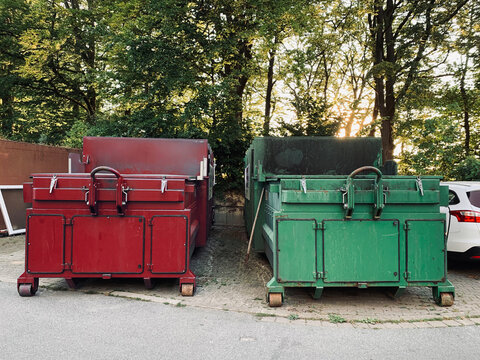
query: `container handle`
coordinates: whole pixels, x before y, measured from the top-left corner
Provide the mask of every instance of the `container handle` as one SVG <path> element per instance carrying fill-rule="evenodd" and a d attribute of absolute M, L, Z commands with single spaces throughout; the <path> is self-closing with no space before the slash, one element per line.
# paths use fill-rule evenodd
<path fill-rule="evenodd" d="M 363 166 L 353 171 L 347 178 L 345 192 L 344 197 L 344 201 L 345 217 L 349 220 L 352 216 L 354 208 L 354 187 L 353 180 L 355 176 L 362 172 L 367 171 L 376 173 L 377 177 L 375 183 L 375 192 L 374 209 L 373 213 L 374 215 L 374 219 L 379 219 L 383 210 L 386 200 L 383 191 L 382 177 L 383 175 L 381 171 L 377 168 L 373 166 Z M 345 203 L 345 193 L 347 198 Z"/>
<path fill-rule="evenodd" d="M 90 175 L 91 179 L 89 185 L 87 204 L 89 206 L 90 210 L 93 215 L 97 215 L 98 211 L 97 201 L 96 196 L 97 183 L 95 177 L 98 172 L 103 171 L 109 172 L 116 176 L 117 180 L 116 187 L 116 192 L 115 199 L 117 211 L 119 214 L 124 215 L 124 206 L 126 205 L 126 201 L 123 201 L 123 195 L 128 189 L 125 184 L 123 180 L 123 176 L 116 169 L 106 166 L 99 166 L 91 171 Z"/>
<path fill-rule="evenodd" d="M 377 182 L 381 179 L 383 175 L 381 171 L 377 168 L 373 166 L 363 166 L 353 171 L 348 177 L 349 178 L 353 178 L 360 173 L 366 171 L 375 172 L 377 175 Z"/>

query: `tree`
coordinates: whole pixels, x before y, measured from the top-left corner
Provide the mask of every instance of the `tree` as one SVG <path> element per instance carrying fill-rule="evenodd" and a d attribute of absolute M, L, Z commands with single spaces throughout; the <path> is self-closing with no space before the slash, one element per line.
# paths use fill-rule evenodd
<path fill-rule="evenodd" d="M 460 19 L 457 23 L 459 30 L 457 37 L 454 43 L 454 49 L 460 56 L 460 61 L 452 66 L 455 76 L 458 81 L 459 90 L 461 98 L 463 117 L 464 139 L 464 148 L 465 158 L 470 157 L 471 145 L 471 118 L 475 103 L 479 93 L 473 89 L 473 84 L 469 87 L 468 82 L 473 83 L 472 79 L 475 71 L 473 61 L 480 59 L 480 46 L 478 32 L 480 29 L 480 7 L 477 2 L 470 2 L 464 8 L 460 10 Z M 474 47 L 475 43 L 477 43 L 477 47 Z"/>
<path fill-rule="evenodd" d="M 337 97 L 343 79 L 335 76 L 338 52 L 341 44 L 341 37 L 337 35 L 343 23 L 343 18 L 334 18 L 328 21 L 329 17 L 333 12 L 324 11 L 317 5 L 313 10 L 308 23 L 309 31 L 295 36 L 290 41 L 290 45 L 285 48 L 285 63 L 283 70 L 284 83 L 292 97 L 290 101 L 295 111 L 296 120 L 293 124 L 285 121 L 281 122 L 281 134 L 304 135 L 334 135 L 339 128 L 341 119 L 332 112 L 332 104 Z"/>
<path fill-rule="evenodd" d="M 1 102 L 0 115 L 1 123 L 0 134 L 6 137 L 13 137 L 13 126 L 18 115 L 15 108 L 15 99 L 18 94 L 18 87 L 22 80 L 20 76 L 15 73 L 15 69 L 23 63 L 23 59 L 20 48 L 20 43 L 19 39 L 22 33 L 27 28 L 24 20 L 28 13 L 28 7 L 24 0 L 5 0 L 0 3 L 0 47 L 2 50 L 0 53 L 0 96 Z"/>
<path fill-rule="evenodd" d="M 396 118 L 396 109 L 408 93 L 410 87 L 420 73 L 426 69 L 438 66 L 438 61 L 432 59 L 439 43 L 445 39 L 451 26 L 451 20 L 469 0 L 459 0 L 452 3 L 439 2 L 435 0 L 417 1 L 391 0 L 374 0 L 372 8 L 367 18 L 370 30 L 373 59 L 372 73 L 375 85 L 375 104 L 373 114 L 374 121 L 380 115 L 383 153 L 383 161 L 392 160 L 394 156 L 394 126 Z"/>

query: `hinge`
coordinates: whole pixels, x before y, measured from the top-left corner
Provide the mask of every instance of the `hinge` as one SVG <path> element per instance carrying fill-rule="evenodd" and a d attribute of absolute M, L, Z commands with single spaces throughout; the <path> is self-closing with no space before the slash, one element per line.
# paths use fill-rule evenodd
<path fill-rule="evenodd" d="M 64 263 L 63 265 L 62 263 L 64 270 L 72 270 L 72 264 L 70 263 Z"/>
<path fill-rule="evenodd" d="M 86 154 L 82 155 L 82 160 L 80 162 L 81 164 L 86 165 L 90 163 L 90 156 L 88 155 L 84 155 Z"/>
<path fill-rule="evenodd" d="M 63 221 L 63 225 L 66 226 L 71 226 L 72 224 L 71 220 L 69 219 L 64 219 Z"/>
<path fill-rule="evenodd" d="M 323 222 L 321 223 L 314 223 L 312 226 L 314 230 L 323 230 L 321 231 L 325 230 L 325 226 Z"/>
<path fill-rule="evenodd" d="M 403 225 L 405 231 L 411 230 L 410 229 L 409 224 L 407 223 L 405 223 L 404 226 Z"/>
<path fill-rule="evenodd" d="M 148 264 L 146 265 L 147 269 L 148 270 L 152 270 L 153 268 L 153 264 Z"/>
<path fill-rule="evenodd" d="M 404 277 L 406 280 L 411 276 L 411 272 L 405 271 L 404 273 Z"/>
<path fill-rule="evenodd" d="M 314 272 L 313 275 L 314 273 L 314 278 L 317 279 L 325 279 L 326 277 L 327 272 Z"/>

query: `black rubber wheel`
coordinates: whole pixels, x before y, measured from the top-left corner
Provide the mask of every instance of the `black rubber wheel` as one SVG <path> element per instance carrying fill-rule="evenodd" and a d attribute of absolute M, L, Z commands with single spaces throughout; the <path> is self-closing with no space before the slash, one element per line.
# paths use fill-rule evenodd
<path fill-rule="evenodd" d="M 33 291 L 33 287 L 32 284 L 20 284 L 18 287 L 18 292 L 21 297 L 30 297 L 34 295 L 36 293 Z"/>

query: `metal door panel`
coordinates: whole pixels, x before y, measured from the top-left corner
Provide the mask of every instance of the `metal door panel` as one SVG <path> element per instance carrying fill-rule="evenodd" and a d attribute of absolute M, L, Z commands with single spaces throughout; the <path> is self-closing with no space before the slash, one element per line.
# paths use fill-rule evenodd
<path fill-rule="evenodd" d="M 399 224 L 397 220 L 324 220 L 323 257 L 325 282 L 391 282 L 399 280 Z"/>
<path fill-rule="evenodd" d="M 139 273 L 143 272 L 144 246 L 144 230 L 145 218 L 136 216 L 74 216 L 72 220 L 72 272 L 77 273 L 85 273 L 118 274 Z"/>
<path fill-rule="evenodd" d="M 186 273 L 186 268 L 188 252 L 187 243 L 188 245 L 188 220 L 187 216 L 178 216 L 169 215 L 165 216 L 152 216 L 152 223 L 151 248 L 151 273 L 174 274 Z"/>
<path fill-rule="evenodd" d="M 316 221 L 313 219 L 277 219 L 277 280 L 280 282 L 286 282 L 291 281 L 312 282 L 316 281 Z"/>
<path fill-rule="evenodd" d="M 64 260 L 64 239 L 65 235 L 64 222 L 64 216 L 60 215 L 31 215 L 28 217 L 27 238 L 27 254 L 26 258 L 27 264 L 27 271 L 30 273 L 62 273 Z"/>
<path fill-rule="evenodd" d="M 445 222 L 442 220 L 407 220 L 407 267 L 408 281 L 416 282 L 427 281 L 443 281 L 446 277 L 445 244 Z"/>

